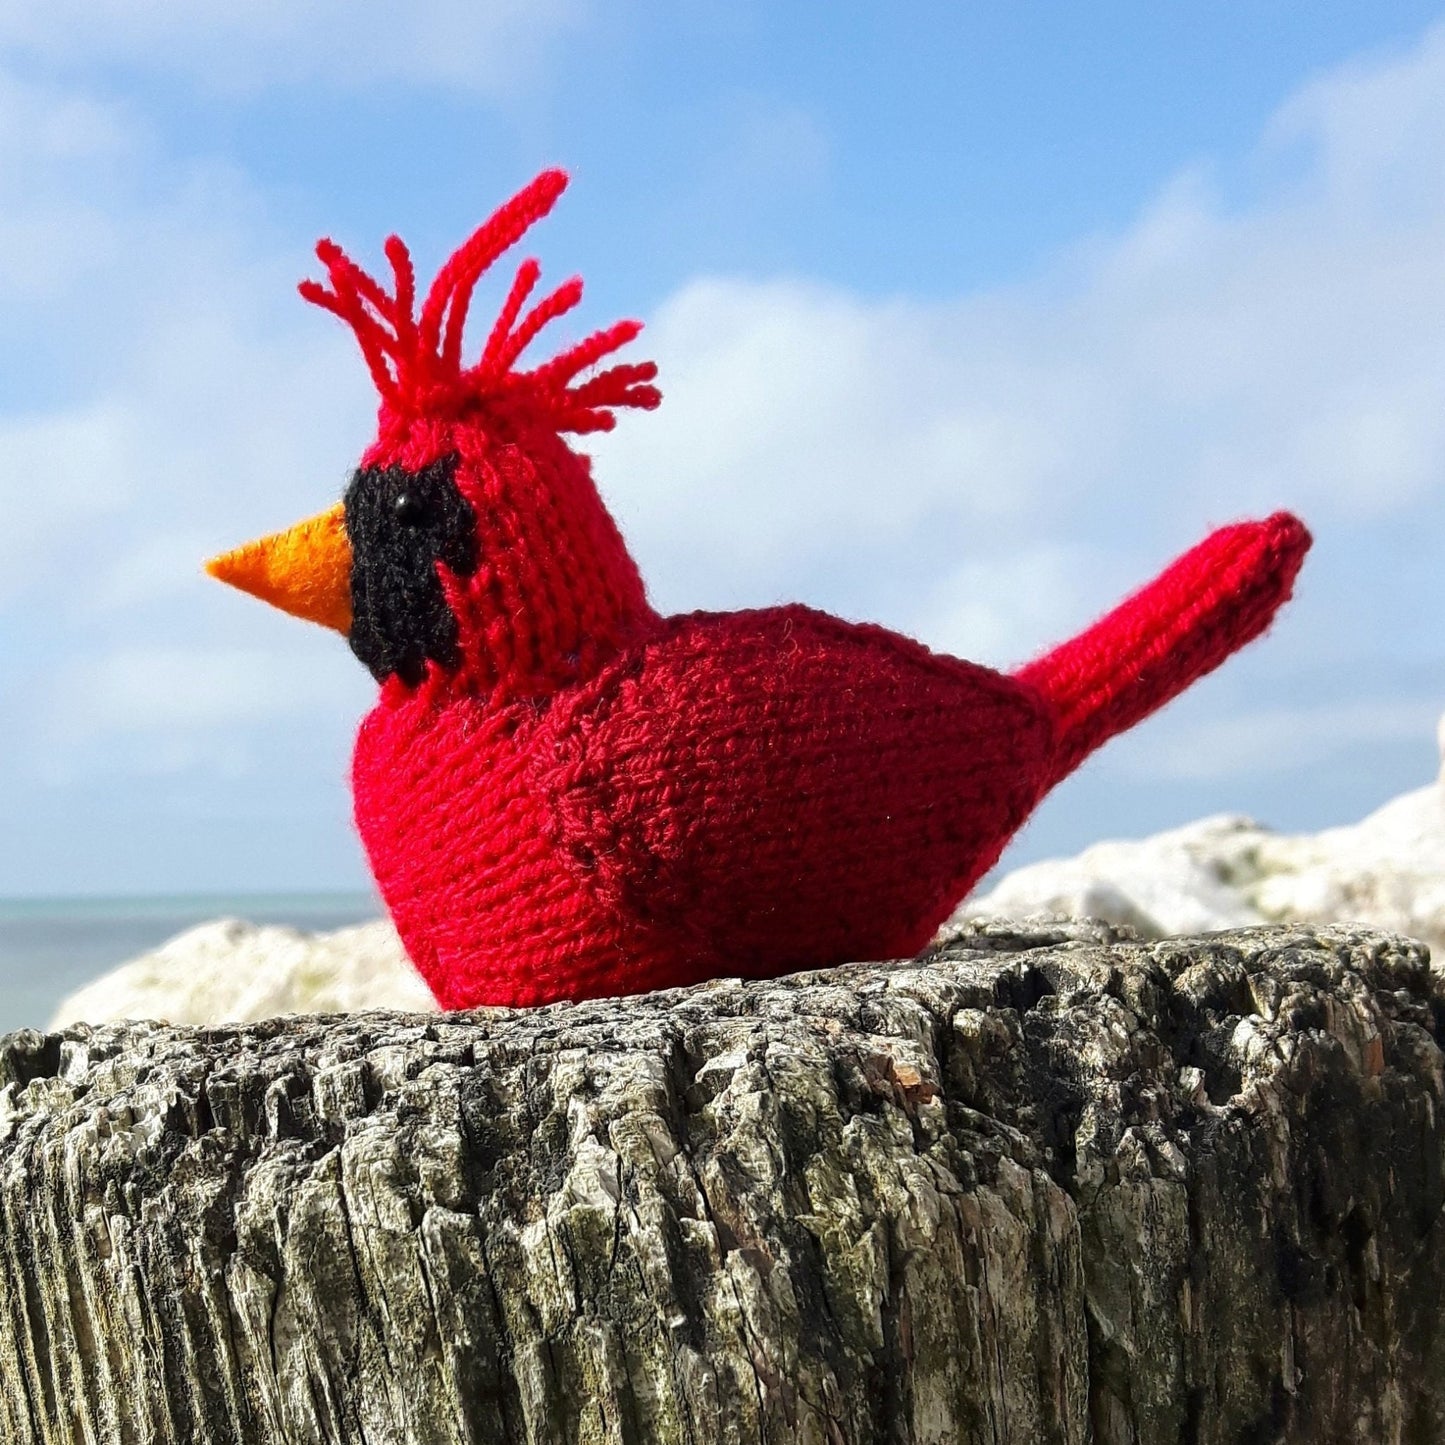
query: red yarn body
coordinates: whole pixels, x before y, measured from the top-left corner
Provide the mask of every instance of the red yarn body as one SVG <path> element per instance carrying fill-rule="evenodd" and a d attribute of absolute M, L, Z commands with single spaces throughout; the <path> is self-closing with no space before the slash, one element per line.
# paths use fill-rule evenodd
<path fill-rule="evenodd" d="M 589 672 L 548 693 L 505 697 L 437 673 L 418 691 L 390 685 L 360 731 L 353 774 L 357 818 L 377 879 L 408 950 L 443 1006 L 521 1005 L 682 985 L 722 973 L 760 975 L 917 953 L 1000 852 L 1050 786 L 1111 735 L 1167 701 L 1264 627 L 1289 590 L 1309 537 L 1296 519 L 1284 516 L 1222 529 L 1082 636 L 1011 677 L 930 651 L 879 627 L 852 625 L 799 606 L 729 614 L 634 618 L 634 633 Z"/>
<path fill-rule="evenodd" d="M 391 688 L 360 730 L 353 777 L 358 822 L 380 887 L 410 954 L 444 1006 L 533 1003 L 683 984 L 726 972 L 760 975 L 917 952 L 1038 801 L 1052 751 L 1052 719 L 1034 689 L 873 628 L 852 626 L 799 606 L 758 612 L 673 618 L 619 653 L 591 677 L 548 698 L 496 704 L 437 682 L 414 693 Z"/>

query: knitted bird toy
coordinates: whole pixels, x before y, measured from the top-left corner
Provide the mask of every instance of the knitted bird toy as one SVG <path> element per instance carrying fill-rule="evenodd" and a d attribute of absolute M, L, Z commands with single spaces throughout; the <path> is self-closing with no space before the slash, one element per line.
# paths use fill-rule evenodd
<path fill-rule="evenodd" d="M 1102 743 L 1145 717 L 1264 630 L 1289 592 L 1310 540 L 1302 523 L 1285 513 L 1220 529 L 1084 633 L 1010 675 L 932 652 L 906 637 L 795 605 L 722 614 L 659 615 L 569 433 L 611 429 L 616 408 L 658 406 L 652 363 L 615 365 L 582 377 L 641 330 L 624 321 L 525 371 L 516 363 L 541 329 L 579 303 L 582 283 L 573 279 L 524 312 L 540 268 L 525 261 L 476 361 L 463 359 L 463 328 L 477 279 L 558 199 L 566 177 L 550 170 L 502 207 L 445 264 L 417 310 L 411 258 L 399 238 L 386 241 L 390 290 L 325 240 L 316 249 L 330 283 L 303 282 L 300 294 L 337 315 L 353 330 L 380 396 L 379 428 L 339 504 L 316 517 L 212 560 L 212 574 L 297 615 L 339 630 L 380 683 L 380 700 L 361 725 L 353 759 L 354 814 L 380 889 L 408 951 L 443 1007 L 534 1004 L 686 984 L 721 974 L 760 975 L 917 953 L 1047 792 Z"/>

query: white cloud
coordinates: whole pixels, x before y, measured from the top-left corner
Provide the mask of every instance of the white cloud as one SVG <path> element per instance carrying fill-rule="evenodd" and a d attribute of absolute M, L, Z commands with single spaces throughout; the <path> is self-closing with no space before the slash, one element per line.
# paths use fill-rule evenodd
<path fill-rule="evenodd" d="M 335 700 L 356 669 L 344 648 L 333 649 L 331 655 L 347 669 L 343 678 L 312 649 L 291 649 L 289 653 L 256 647 L 207 648 L 128 643 L 101 655 L 81 658 L 63 668 L 52 684 L 47 736 L 70 747 L 112 734 L 135 733 L 156 736 L 241 730 L 261 720 L 302 717 Z"/>
<path fill-rule="evenodd" d="M 836 290 L 800 283 L 711 280 L 690 285 L 664 306 L 641 344 L 661 363 L 666 402 L 655 416 L 622 419 L 618 432 L 593 443 L 600 481 L 653 566 L 648 570 L 667 604 L 682 606 L 685 586 L 711 605 L 772 599 L 806 568 L 854 547 L 885 549 L 903 560 L 916 533 L 945 520 L 959 539 L 1019 526 L 1070 462 L 1066 449 L 1014 403 L 1008 380 L 988 373 L 954 337 L 953 315 L 905 303 L 868 304 Z M 1067 386 L 1052 389 L 1062 411 L 1073 409 Z"/>
<path fill-rule="evenodd" d="M 1438 213 L 1439 199 L 1433 188 L 1421 195 L 1420 177 L 1445 172 L 1445 132 L 1439 124 L 1441 108 L 1440 77 L 1445 65 L 1445 24 L 1436 24 L 1416 45 L 1387 54 L 1362 57 L 1333 69 L 1299 88 L 1278 110 L 1266 130 L 1266 144 L 1271 147 L 1302 146 L 1313 154 L 1308 189 L 1334 203 L 1345 221 L 1366 196 L 1373 204 L 1356 219 L 1368 225 L 1369 212 L 1378 208 L 1415 210 L 1421 203 Z"/>
<path fill-rule="evenodd" d="M 347 87 L 390 81 L 440 83 L 471 92 L 505 96 L 529 80 L 549 42 L 580 23 L 587 0 L 417 0 L 402 6 L 379 0 L 75 0 L 8 0 L 0 10 L 0 48 L 65 65 L 126 64 L 147 70 L 179 73 L 210 90 L 252 89 L 266 84 L 316 82 Z"/>
<path fill-rule="evenodd" d="M 1092 558 L 1087 548 L 1050 542 L 1023 546 L 1004 555 L 971 560 L 949 570 L 930 584 L 920 576 L 910 579 L 918 594 L 912 629 L 938 650 L 1003 668 L 1032 654 L 1048 639 L 1061 637 L 1088 612 L 1080 579 L 1088 573 Z"/>
<path fill-rule="evenodd" d="M 107 204 L 111 174 L 133 162 L 144 141 L 141 130 L 122 108 L 49 86 L 23 82 L 0 70 L 0 191 L 6 203 L 0 207 L 0 300 L 50 301 L 79 275 L 95 273 L 113 260 L 117 231 Z"/>
<path fill-rule="evenodd" d="M 1408 522 L 1415 545 L 1445 548 L 1445 63 L 1445 26 L 1410 53 L 1319 80 L 1289 102 L 1270 126 L 1254 167 L 1275 177 L 1246 204 L 1231 204 L 1200 169 L 1178 176 L 1122 235 L 1093 238 L 1028 285 L 936 303 L 873 299 L 803 281 L 714 277 L 690 283 L 663 305 L 638 349 L 660 361 L 665 404 L 657 417 L 622 417 L 617 432 L 592 443 L 600 485 L 615 502 L 663 606 L 734 606 L 794 594 L 915 631 L 932 644 L 1036 649 L 1061 625 L 1078 626 L 1216 523 L 1288 505 L 1313 524 L 1323 551 L 1380 547 L 1371 529 Z M 1344 608 L 1383 605 L 1366 576 L 1367 598 L 1311 596 L 1308 572 L 1302 602 L 1310 636 L 1324 637 Z"/>
<path fill-rule="evenodd" d="M 0 604 L 51 607 L 64 614 L 87 617 L 175 593 L 196 581 L 205 555 L 256 531 L 278 526 L 340 495 L 346 463 L 365 442 L 374 406 L 344 339 L 323 325 L 308 335 L 278 323 L 274 335 L 257 334 L 249 309 L 259 304 L 218 274 L 207 301 L 152 295 L 153 316 L 118 360 L 126 375 L 109 384 L 102 399 L 0 420 Z M 195 619 L 189 609 L 175 620 L 184 627 Z"/>
<path fill-rule="evenodd" d="M 198 526 L 176 529 L 157 520 L 154 533 L 137 541 L 119 555 L 100 564 L 78 610 L 96 617 L 157 602 L 172 604 L 186 595 L 197 581 L 197 560 L 213 554 L 215 538 L 209 531 Z"/>
<path fill-rule="evenodd" d="M 334 737 L 338 761 L 329 785 L 340 792 L 345 728 L 366 703 L 365 675 L 341 642 L 259 622 L 246 603 L 199 575 L 204 556 L 334 499 L 371 424 L 375 401 L 348 337 L 297 303 L 293 287 L 301 257 L 287 256 L 266 236 L 261 206 L 242 181 L 221 169 L 176 167 L 124 111 L 53 87 L 20 85 L 0 74 L 0 280 L 12 353 L 7 409 L 0 411 L 0 624 L 15 640 L 0 655 L 0 705 L 7 742 L 0 783 L 11 794 L 37 780 L 47 786 L 107 787 L 124 779 L 186 773 L 244 778 L 256 772 L 258 740 L 269 726 Z"/>
<path fill-rule="evenodd" d="M 112 516 L 127 501 L 131 478 L 125 462 L 131 447 L 132 417 L 125 405 L 115 401 L 103 401 L 66 412 L 0 419 L 0 533 L 0 601 L 60 561 L 54 543 L 59 537 Z"/>
<path fill-rule="evenodd" d="M 74 575 L 77 561 L 95 562 L 92 578 L 125 571 L 125 556 L 158 558 L 154 535 L 214 535 L 310 496 L 326 498 L 337 490 L 337 458 L 359 448 L 375 402 L 340 328 L 320 324 L 295 298 L 294 279 L 305 258 L 283 254 L 265 233 L 263 209 L 244 181 L 221 167 L 177 165 L 125 110 L 57 87 L 22 84 L 0 71 L 0 294 L 5 300 L 13 396 L 0 421 L 0 602 L 51 568 L 64 568 L 74 596 L 83 597 L 89 578 Z"/>
<path fill-rule="evenodd" d="M 1248 710 L 1233 716 L 1209 719 L 1155 735 L 1130 749 L 1127 770 L 1141 779 L 1157 781 L 1209 781 L 1314 768 L 1343 751 L 1363 745 L 1417 741 L 1430 737 L 1440 715 L 1441 701 L 1438 697 L 1412 700 L 1361 698 L 1342 702 Z"/>

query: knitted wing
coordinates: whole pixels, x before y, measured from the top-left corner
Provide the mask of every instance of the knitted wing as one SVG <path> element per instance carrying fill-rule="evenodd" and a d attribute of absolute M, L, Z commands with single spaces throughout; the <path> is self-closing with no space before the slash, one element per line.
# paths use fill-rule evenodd
<path fill-rule="evenodd" d="M 698 977 L 718 968 L 756 974 L 917 952 L 967 889 L 992 863 L 1041 794 L 1052 743 L 1051 722 L 1035 690 L 986 669 L 935 654 L 882 628 L 850 625 L 801 606 L 773 610 L 675 618 L 662 636 L 552 706 L 536 782 L 549 800 L 558 843 L 609 905 L 695 963 Z"/>

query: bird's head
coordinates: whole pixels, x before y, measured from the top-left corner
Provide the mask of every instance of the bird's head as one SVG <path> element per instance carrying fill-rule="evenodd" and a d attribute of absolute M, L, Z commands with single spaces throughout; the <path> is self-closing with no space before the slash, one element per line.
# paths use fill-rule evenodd
<path fill-rule="evenodd" d="M 588 460 L 568 447 L 562 436 L 612 428 L 614 407 L 656 407 L 653 363 L 618 365 L 581 377 L 641 331 L 638 322 L 622 321 L 528 371 L 516 369 L 521 354 L 545 325 L 578 305 L 583 286 L 574 278 L 528 308 L 540 267 L 525 261 L 479 356 L 470 364 L 463 359 L 463 331 L 473 290 L 486 269 L 553 205 L 567 182 L 562 172 L 549 170 L 504 205 L 449 258 L 417 309 L 414 272 L 406 246 L 394 235 L 384 247 L 393 274 L 390 290 L 364 272 L 328 239 L 316 247 L 330 284 L 304 281 L 300 294 L 346 321 L 356 336 L 380 397 L 378 432 L 339 503 L 317 516 L 208 562 L 210 573 L 296 615 L 341 630 L 362 662 L 388 687 L 416 688 L 430 678 L 460 679 L 468 686 L 517 695 L 538 694 L 585 673 L 651 614 L 639 574 L 592 481 Z"/>

